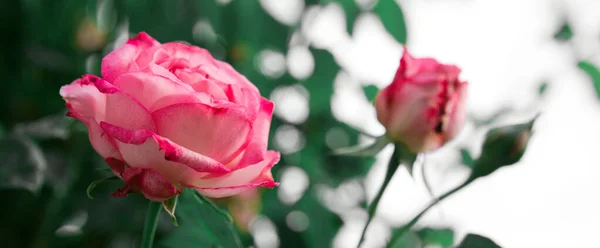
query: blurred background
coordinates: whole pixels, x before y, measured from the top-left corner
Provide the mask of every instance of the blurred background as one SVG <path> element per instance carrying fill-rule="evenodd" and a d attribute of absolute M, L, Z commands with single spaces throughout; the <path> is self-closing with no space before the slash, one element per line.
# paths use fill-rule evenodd
<path fill-rule="evenodd" d="M 457 185 L 468 176 L 469 168 L 462 163 L 461 153 L 479 154 L 484 133 L 492 126 L 528 120 L 541 110 L 529 148 L 521 161 L 472 184 L 428 212 L 398 247 L 454 247 L 468 232 L 484 235 L 503 247 L 596 247 L 600 204 L 596 194 L 600 187 L 597 146 L 600 135 L 600 106 L 595 85 L 600 87 L 600 75 L 593 65 L 600 65 L 600 0 L 196 0 L 9 0 L 0 2 L 0 92 L 0 200 L 0 239 L 3 247 L 138 247 L 147 206 L 145 198 L 136 194 L 119 200 L 109 196 L 121 184 L 112 181 L 97 185 L 89 200 L 85 189 L 93 181 L 110 175 L 102 159 L 91 148 L 84 125 L 64 117 L 66 110 L 57 90 L 85 73 L 100 74 L 100 59 L 140 31 L 145 31 L 161 42 L 182 41 L 208 49 L 217 58 L 227 61 L 259 87 L 261 94 L 277 103 L 270 136 L 270 147 L 282 153 L 282 160 L 273 169 L 274 178 L 282 184 L 277 189 L 250 191 L 236 197 L 215 201 L 230 212 L 245 247 L 356 247 L 367 218 L 365 206 L 373 199 L 382 182 L 391 149 L 386 149 L 375 158 L 356 159 L 330 155 L 332 149 L 371 142 L 385 131 L 377 121 L 371 102 L 378 90 L 391 83 L 405 43 L 416 57 L 434 57 L 442 62 L 455 64 L 463 69 L 462 78 L 469 82 L 469 121 L 458 138 L 440 150 L 419 157 L 414 178 L 404 169 L 399 170 L 385 193 L 363 247 L 383 247 L 393 230 L 410 221 L 431 199 L 425 181 L 436 196 Z M 217 232 L 230 228 L 183 197 L 177 209 L 179 227 L 174 227 L 167 213 L 162 214 L 157 236 L 157 247 L 212 247 L 209 239 L 199 226 L 201 221 Z"/>

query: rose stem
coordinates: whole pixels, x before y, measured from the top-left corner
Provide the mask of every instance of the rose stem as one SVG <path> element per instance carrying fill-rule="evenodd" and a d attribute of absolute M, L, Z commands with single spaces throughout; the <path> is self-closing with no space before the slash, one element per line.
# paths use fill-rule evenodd
<path fill-rule="evenodd" d="M 144 226 L 142 239 L 141 248 L 152 248 L 157 225 L 158 221 L 158 217 L 160 212 L 162 203 L 160 202 L 149 201 L 148 211 L 147 214 Z"/>
<path fill-rule="evenodd" d="M 363 243 L 367 229 L 374 216 L 380 200 L 392 177 L 399 166 L 399 155 L 395 148 L 394 152 L 391 157 L 388 165 L 384 181 L 380 189 L 375 198 L 368 208 L 368 219 L 362 232 L 358 247 Z"/>

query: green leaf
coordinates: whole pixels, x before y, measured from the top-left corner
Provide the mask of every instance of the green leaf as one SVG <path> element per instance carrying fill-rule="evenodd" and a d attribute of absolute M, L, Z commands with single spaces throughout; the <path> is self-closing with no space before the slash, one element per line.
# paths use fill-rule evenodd
<path fill-rule="evenodd" d="M 379 88 L 373 85 L 363 86 L 363 91 L 365 94 L 365 95 L 370 102 L 374 102 L 375 99 L 379 91 Z"/>
<path fill-rule="evenodd" d="M 595 65 L 588 61 L 581 61 L 578 63 L 578 67 L 588 74 L 588 75 L 591 79 L 595 90 L 598 97 L 600 98 L 600 72 L 598 68 Z"/>
<path fill-rule="evenodd" d="M 481 156 L 474 164 L 470 179 L 473 180 L 477 178 L 486 176 L 492 173 L 502 167 L 517 163 L 521 158 L 526 150 L 527 144 L 532 134 L 532 128 L 536 118 L 526 123 L 499 127 L 491 129 L 487 134 L 483 146 Z"/>
<path fill-rule="evenodd" d="M 501 247 L 490 239 L 476 234 L 468 234 L 463 240 L 457 247 L 458 248 L 501 248 Z"/>
<path fill-rule="evenodd" d="M 171 216 L 173 220 L 173 224 L 176 226 L 178 226 L 177 217 L 176 219 L 175 212 L 178 200 L 179 195 L 177 195 L 167 200 L 162 202 L 162 205 L 165 211 Z"/>
<path fill-rule="evenodd" d="M 454 240 L 454 233 L 452 229 L 445 228 L 443 229 L 425 228 L 418 231 L 417 230 L 417 234 L 423 242 L 425 246 L 431 245 L 432 246 L 446 248 L 452 247 Z"/>
<path fill-rule="evenodd" d="M 407 29 L 403 13 L 400 7 L 395 0 L 379 0 L 373 11 L 378 14 L 383 24 L 386 29 L 396 40 L 402 44 L 406 44 L 407 38 Z"/>
<path fill-rule="evenodd" d="M 334 155 L 346 156 L 367 157 L 374 156 L 380 152 L 384 148 L 392 141 L 384 135 L 376 138 L 375 142 L 369 145 L 365 146 L 358 146 L 341 148 L 333 151 Z"/>
<path fill-rule="evenodd" d="M 567 41 L 571 39 L 573 35 L 573 34 L 572 30 L 568 22 L 565 22 L 557 32 L 555 33 L 554 38 L 555 39 L 559 41 Z"/>
<path fill-rule="evenodd" d="M 187 248 L 204 247 L 220 247 L 229 248 L 242 247 L 240 239 L 228 214 L 215 205 L 209 200 L 195 192 L 195 190 L 186 189 L 178 198 L 177 211 L 179 227 L 173 230 L 159 243 L 159 247 Z"/>
<path fill-rule="evenodd" d="M 544 82 L 542 82 L 539 87 L 538 90 L 538 94 L 541 96 L 545 94 L 546 92 L 548 87 L 548 83 Z"/>
<path fill-rule="evenodd" d="M 461 159 L 461 163 L 466 166 L 470 168 L 473 168 L 474 163 L 474 159 L 472 157 L 471 152 L 464 148 L 461 148 L 460 151 Z"/>
<path fill-rule="evenodd" d="M 394 244 L 391 244 L 387 247 L 394 248 L 418 248 L 425 247 L 423 242 L 417 233 L 413 232 L 408 232 L 399 237 L 395 242 L 394 240 Z"/>
<path fill-rule="evenodd" d="M 88 198 L 90 199 L 94 199 L 93 198 L 91 195 L 92 190 L 99 184 L 106 180 L 118 179 L 118 177 L 113 175 L 114 176 L 110 176 L 100 179 L 96 180 L 90 183 L 86 190 Z"/>

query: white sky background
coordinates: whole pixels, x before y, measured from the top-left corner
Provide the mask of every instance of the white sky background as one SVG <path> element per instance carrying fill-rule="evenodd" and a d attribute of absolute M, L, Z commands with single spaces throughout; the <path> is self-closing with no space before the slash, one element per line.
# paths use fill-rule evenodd
<path fill-rule="evenodd" d="M 462 77 L 469 82 L 469 109 L 475 116 L 486 117 L 504 105 L 524 108 L 532 102 L 541 81 L 549 81 L 549 89 L 542 107 L 544 111 L 535 127 L 535 134 L 525 156 L 519 164 L 499 170 L 489 177 L 479 180 L 445 201 L 423 218 L 417 226 L 451 226 L 457 233 L 457 242 L 470 231 L 489 237 L 503 247 L 596 247 L 600 220 L 600 155 L 597 142 L 600 138 L 600 104 L 588 78 L 576 66 L 575 56 L 587 58 L 600 65 L 600 0 L 396 0 L 402 5 L 408 24 L 408 47 L 416 57 L 431 56 L 443 62 L 455 64 L 463 69 Z M 337 91 L 331 103 L 336 117 L 350 124 L 380 135 L 384 130 L 377 122 L 372 105 L 362 96 L 361 84 L 374 84 L 383 87 L 391 81 L 403 49 L 385 30 L 377 18 L 371 15 L 359 17 L 351 36 L 346 33 L 342 10 L 334 5 L 312 13 L 318 16 L 310 21 L 295 12 L 305 6 L 294 0 L 261 0 L 266 9 L 290 23 L 302 17 L 306 35 L 314 46 L 329 49 L 347 73 L 340 73 L 335 83 Z M 396 174 L 384 196 L 364 247 L 378 247 L 389 232 L 387 225 L 399 226 L 411 219 L 430 200 L 419 176 L 413 181 L 404 170 Z M 457 166 L 458 161 L 452 150 L 455 145 L 466 145 L 476 153 L 483 134 L 472 135 L 467 126 L 462 136 L 444 149 L 426 156 L 426 170 L 438 195 L 457 184 L 468 174 L 468 170 Z M 334 247 L 355 247 L 366 218 L 364 211 L 356 209 L 343 214 L 345 223 L 334 242 Z M 391 152 L 388 148 L 381 156 L 366 180 L 368 199 L 373 198 L 384 176 L 384 169 Z M 567 11 L 574 33 L 574 47 L 554 41 L 552 36 L 562 23 L 561 14 Z M 504 123 L 526 120 L 531 114 L 508 119 Z M 296 62 L 287 60 L 289 67 Z"/>

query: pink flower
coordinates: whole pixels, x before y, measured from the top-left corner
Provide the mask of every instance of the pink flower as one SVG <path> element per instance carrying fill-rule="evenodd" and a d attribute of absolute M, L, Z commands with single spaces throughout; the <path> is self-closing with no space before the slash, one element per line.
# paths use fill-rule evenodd
<path fill-rule="evenodd" d="M 104 158 L 115 174 L 123 179 L 127 186 L 115 192 L 113 196 L 125 196 L 131 191 L 143 193 L 149 200 L 162 201 L 182 192 L 184 187 L 194 188 L 204 195 L 215 198 L 236 195 L 247 189 L 262 186 L 271 188 L 279 184 L 273 180 L 270 170 L 279 160 L 280 156 L 278 152 L 267 150 L 268 135 L 274 106 L 272 102 L 262 97 L 256 87 L 227 63 L 213 59 L 209 52 L 201 48 L 175 42 L 161 44 L 147 34 L 142 32 L 102 59 L 102 78 L 91 75 L 85 75 L 60 89 L 60 95 L 65 99 L 70 115 L 86 124 L 92 146 Z"/>
<path fill-rule="evenodd" d="M 460 69 L 453 65 L 444 65 L 431 58 L 413 58 L 405 48 L 404 52 L 393 82 L 379 93 L 375 101 L 378 120 L 386 127 L 388 136 L 394 141 L 403 143 L 410 151 L 415 153 L 431 151 L 440 147 L 448 141 L 455 137 L 462 127 L 466 113 L 465 101 L 467 90 L 467 83 L 458 79 Z"/>

